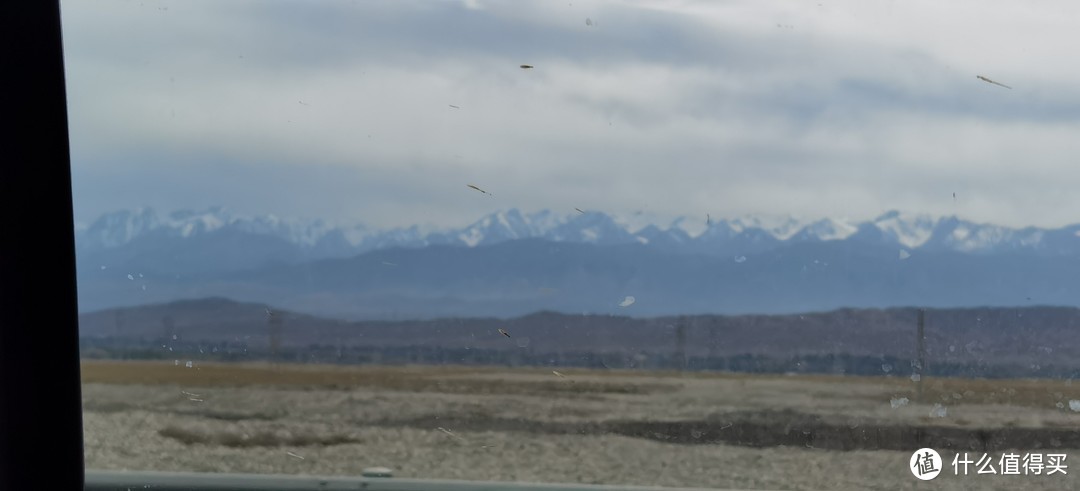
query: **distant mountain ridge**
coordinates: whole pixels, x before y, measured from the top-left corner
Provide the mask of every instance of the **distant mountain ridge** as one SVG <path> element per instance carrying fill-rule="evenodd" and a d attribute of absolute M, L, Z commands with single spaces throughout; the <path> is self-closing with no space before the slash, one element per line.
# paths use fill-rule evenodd
<path fill-rule="evenodd" d="M 340 348 L 359 346 L 379 350 L 407 346 L 453 350 L 468 357 L 469 350 L 547 354 L 544 364 L 566 353 L 622 354 L 627 360 L 644 355 L 655 357 L 682 354 L 699 359 L 748 355 L 798 361 L 798 357 L 842 355 L 879 359 L 862 374 L 910 376 L 917 312 L 911 308 L 877 309 L 848 309 L 787 315 L 697 316 L 634 318 L 618 315 L 576 315 L 542 312 L 506 319 L 460 317 L 425 320 L 353 322 L 300 314 L 259 303 L 244 303 L 222 298 L 203 298 L 80 314 L 80 335 L 83 339 L 112 340 L 113 347 L 137 340 L 161 357 L 190 357 L 228 343 L 265 353 L 272 333 L 277 332 L 283 346 L 317 352 L 322 347 Z M 1080 308 L 1024 307 L 1020 308 L 930 309 L 926 312 L 926 353 L 932 373 L 942 373 L 948 364 L 968 367 L 1012 365 L 1012 376 L 1036 376 L 1047 367 L 1080 369 Z M 790 369 L 802 369 L 796 363 Z"/>
<path fill-rule="evenodd" d="M 1080 226 L 1017 229 L 972 223 L 953 217 L 936 219 L 890 212 L 872 221 L 854 224 L 839 220 L 708 219 L 708 225 L 683 218 L 664 228 L 651 224 L 633 227 L 604 213 L 586 212 L 562 216 L 549 212 L 523 214 L 516 210 L 492 214 L 466 228 L 428 232 L 416 227 L 383 231 L 280 220 L 274 217 L 243 218 L 217 208 L 204 213 L 178 212 L 163 218 L 148 210 L 108 215 L 80 232 L 77 242 L 80 310 L 85 311 L 202 296 L 222 296 L 250 302 L 268 302 L 301 312 L 352 319 L 418 319 L 445 316 L 518 316 L 541 310 L 653 316 L 688 314 L 774 314 L 842 308 L 1027 306 L 1032 305 L 1080 306 Z M 629 295 L 637 300 L 625 309 L 618 306 Z"/>
<path fill-rule="evenodd" d="M 433 245 L 455 245 L 474 247 L 530 238 L 553 241 L 609 245 L 637 243 L 677 252 L 728 253 L 735 250 L 745 254 L 759 253 L 784 243 L 853 240 L 908 249 L 985 253 L 1022 250 L 1053 254 L 1074 254 L 1080 251 L 1080 223 L 1052 230 L 1033 227 L 1019 229 L 976 223 L 952 216 L 935 218 L 928 215 L 907 215 L 893 210 L 870 221 L 859 222 L 837 219 L 800 220 L 789 216 L 770 219 L 755 217 L 707 220 L 680 218 L 665 226 L 656 224 L 634 227 L 599 211 L 560 215 L 548 210 L 525 214 L 515 208 L 490 214 L 461 229 L 423 231 L 417 226 L 378 231 L 363 225 L 335 226 L 321 220 L 305 221 L 282 219 L 273 215 L 251 217 L 236 215 L 221 206 L 201 211 L 180 210 L 161 216 L 148 207 L 105 214 L 86 227 L 76 231 L 76 243 L 82 251 L 91 252 L 148 244 L 159 248 L 162 241 L 185 242 L 212 235 L 233 236 L 244 234 L 275 240 L 294 249 L 287 254 L 294 260 L 342 257 L 393 247 L 418 248 Z M 276 256 L 273 260 L 290 260 Z"/>

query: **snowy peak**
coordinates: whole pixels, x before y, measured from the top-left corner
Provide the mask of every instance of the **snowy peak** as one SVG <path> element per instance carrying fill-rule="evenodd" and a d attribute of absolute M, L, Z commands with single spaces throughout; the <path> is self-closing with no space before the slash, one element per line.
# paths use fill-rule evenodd
<path fill-rule="evenodd" d="M 949 217 L 940 220 L 934 229 L 932 237 L 924 246 L 961 252 L 990 252 L 1021 249 L 1042 250 L 1046 249 L 1044 240 L 1049 231 L 1032 227 L 1021 229 L 1012 229 L 1000 226 L 987 224 L 979 224 L 962 220 L 955 217 Z"/>
<path fill-rule="evenodd" d="M 119 211 L 104 215 L 84 230 L 77 231 L 76 239 L 80 246 L 94 248 L 109 248 L 124 245 L 138 238 L 152 234 L 162 234 L 166 236 L 186 239 L 223 230 L 234 230 L 259 235 L 271 235 L 302 246 L 313 246 L 334 228 L 319 220 L 311 222 L 287 221 L 271 215 L 252 217 L 237 216 L 226 208 L 218 206 L 199 211 L 193 210 L 180 210 L 172 212 L 162 218 L 151 208 L 145 207 L 130 211 Z"/>
<path fill-rule="evenodd" d="M 549 233 L 564 222 L 561 218 L 546 210 L 531 214 L 524 214 L 515 208 L 490 214 L 462 229 L 439 232 L 432 234 L 428 241 L 432 243 L 442 244 L 463 245 L 470 247 L 493 244 L 509 240 L 542 237 Z"/>
<path fill-rule="evenodd" d="M 730 235 L 733 231 L 726 221 L 716 221 L 707 215 L 705 219 L 684 217 L 680 217 L 676 219 L 668 226 L 667 230 L 672 231 L 677 230 L 687 237 L 695 239 L 711 232 Z M 712 229 L 714 227 L 720 227 L 721 232 Z"/>
<path fill-rule="evenodd" d="M 807 224 L 792 238 L 800 240 L 808 240 L 827 241 L 844 240 L 855 234 L 858 230 L 858 226 L 845 220 L 841 220 L 826 218 Z"/>
<path fill-rule="evenodd" d="M 506 211 L 502 211 L 489 215 L 466 229 L 462 235 L 464 243 L 470 247 L 485 243 L 489 243 L 534 237 L 544 232 L 535 226 L 531 218 L 523 215 L 516 208 Z M 464 239 L 467 234 L 469 239 Z"/>
<path fill-rule="evenodd" d="M 773 237 L 781 241 L 789 239 L 803 229 L 804 223 L 798 219 L 790 215 L 788 216 L 772 217 L 762 216 L 764 217 L 747 216 L 735 219 L 730 222 L 732 228 L 738 232 L 742 232 L 748 230 L 760 230 L 764 231 Z"/>
<path fill-rule="evenodd" d="M 160 224 L 157 216 L 153 209 L 147 207 L 128 211 L 119 211 L 106 214 L 99 218 L 79 234 L 86 244 L 103 248 L 114 247 L 124 244 L 157 228 Z"/>
<path fill-rule="evenodd" d="M 604 213 L 592 211 L 586 211 L 572 216 L 541 237 L 549 240 L 586 243 L 604 245 L 619 244 L 635 242 L 634 236 L 629 232 L 625 226 L 617 223 L 615 219 Z"/>
<path fill-rule="evenodd" d="M 690 237 L 704 241 L 729 240 L 738 236 L 748 239 L 761 241 L 768 237 L 780 242 L 789 241 L 826 241 L 847 239 L 857 231 L 857 226 L 845 220 L 827 218 L 814 221 L 807 221 L 791 215 L 787 216 L 761 217 L 748 216 L 732 219 L 710 219 L 699 227 L 696 220 L 691 221 L 683 217 L 672 223 L 671 228 L 678 228 L 686 232 Z"/>
<path fill-rule="evenodd" d="M 221 229 L 236 219 L 222 207 L 213 207 L 207 210 L 200 212 L 185 210 L 172 212 L 167 218 L 164 227 L 177 233 L 182 237 L 188 237 L 211 232 Z"/>
<path fill-rule="evenodd" d="M 147 235 L 182 240 L 223 231 L 275 237 L 293 245 L 302 257 L 342 257 L 372 250 L 396 247 L 412 248 L 439 245 L 475 247 L 528 238 L 602 245 L 639 244 L 669 250 L 699 253 L 760 252 L 789 243 L 839 241 L 892 245 L 910 251 L 918 249 L 978 253 L 1025 250 L 1062 254 L 1080 253 L 1080 224 L 1052 230 L 1033 228 L 1018 229 L 966 221 L 955 217 L 940 218 L 891 211 L 862 223 L 830 218 L 807 221 L 793 216 L 724 218 L 710 217 L 680 217 L 665 227 L 652 224 L 632 228 L 629 221 L 598 211 L 578 211 L 561 214 L 546 210 L 526 214 L 514 208 L 494 212 L 463 228 L 432 231 L 416 226 L 386 230 L 372 230 L 361 224 L 346 227 L 336 226 L 320 220 L 309 221 L 289 220 L 272 215 L 248 217 L 235 215 L 225 208 L 215 207 L 200 211 L 182 210 L 160 217 L 150 207 L 105 214 L 88 226 L 76 231 L 77 243 L 84 249 L 105 249 L 123 246 Z"/>
<path fill-rule="evenodd" d="M 904 215 L 894 209 L 872 220 L 873 225 L 882 232 L 883 236 L 907 248 L 918 248 L 927 242 L 933 234 L 938 221 L 928 215 Z"/>

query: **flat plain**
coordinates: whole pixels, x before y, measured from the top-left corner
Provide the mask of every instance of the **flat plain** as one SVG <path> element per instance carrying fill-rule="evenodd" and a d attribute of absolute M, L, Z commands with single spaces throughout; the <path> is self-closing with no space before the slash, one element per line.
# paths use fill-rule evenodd
<path fill-rule="evenodd" d="M 873 377 L 446 366 L 363 366 L 208 363 L 85 360 L 82 364 L 86 463 L 88 469 L 266 473 L 357 476 L 364 467 L 389 466 L 398 477 L 756 489 L 1080 489 L 1072 470 L 1063 475 L 979 475 L 973 465 L 966 477 L 953 475 L 951 459 L 959 451 L 977 460 L 985 453 L 995 461 L 1005 452 L 1080 454 L 1080 385 L 1067 380 L 994 380 L 926 377 L 920 398 L 915 382 L 906 377 Z M 907 468 L 911 453 L 922 445 L 938 449 L 947 469 L 934 481 L 919 482 Z"/>

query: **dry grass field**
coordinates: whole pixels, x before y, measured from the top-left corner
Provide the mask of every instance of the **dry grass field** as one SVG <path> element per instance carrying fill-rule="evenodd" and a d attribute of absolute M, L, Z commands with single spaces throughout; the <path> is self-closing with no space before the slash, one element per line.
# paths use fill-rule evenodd
<path fill-rule="evenodd" d="M 1080 401 L 1080 385 L 1050 380 L 978 380 L 926 378 L 921 401 L 908 378 L 764 375 L 593 370 L 486 367 L 396 367 L 236 364 L 84 361 L 84 419 L 87 467 L 92 469 L 357 475 L 363 467 L 387 466 L 403 477 L 769 489 L 1078 489 L 1075 474 L 1047 476 L 953 475 L 949 463 L 955 451 L 939 448 L 948 469 L 932 482 L 917 481 L 907 469 L 916 434 L 981 457 L 983 448 L 998 457 L 1005 450 L 1080 453 L 1080 413 L 1070 408 L 1070 401 Z"/>

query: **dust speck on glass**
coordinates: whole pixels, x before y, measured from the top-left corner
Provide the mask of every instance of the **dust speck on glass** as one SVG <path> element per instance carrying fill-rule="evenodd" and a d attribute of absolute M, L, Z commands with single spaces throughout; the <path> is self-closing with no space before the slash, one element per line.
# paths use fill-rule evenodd
<path fill-rule="evenodd" d="M 1080 65 L 1072 62 L 1080 4 L 1062 1 L 979 4 L 839 0 L 834 2 L 514 1 L 62 1 L 75 215 L 86 474 L 125 470 L 397 479 L 564 483 L 736 489 L 898 489 L 932 476 L 946 489 L 992 488 L 994 475 L 954 472 L 953 460 L 1076 452 L 1080 408 L 1080 251 Z M 1009 489 L 1070 489 L 1067 473 L 1024 475 L 1022 468 Z"/>

